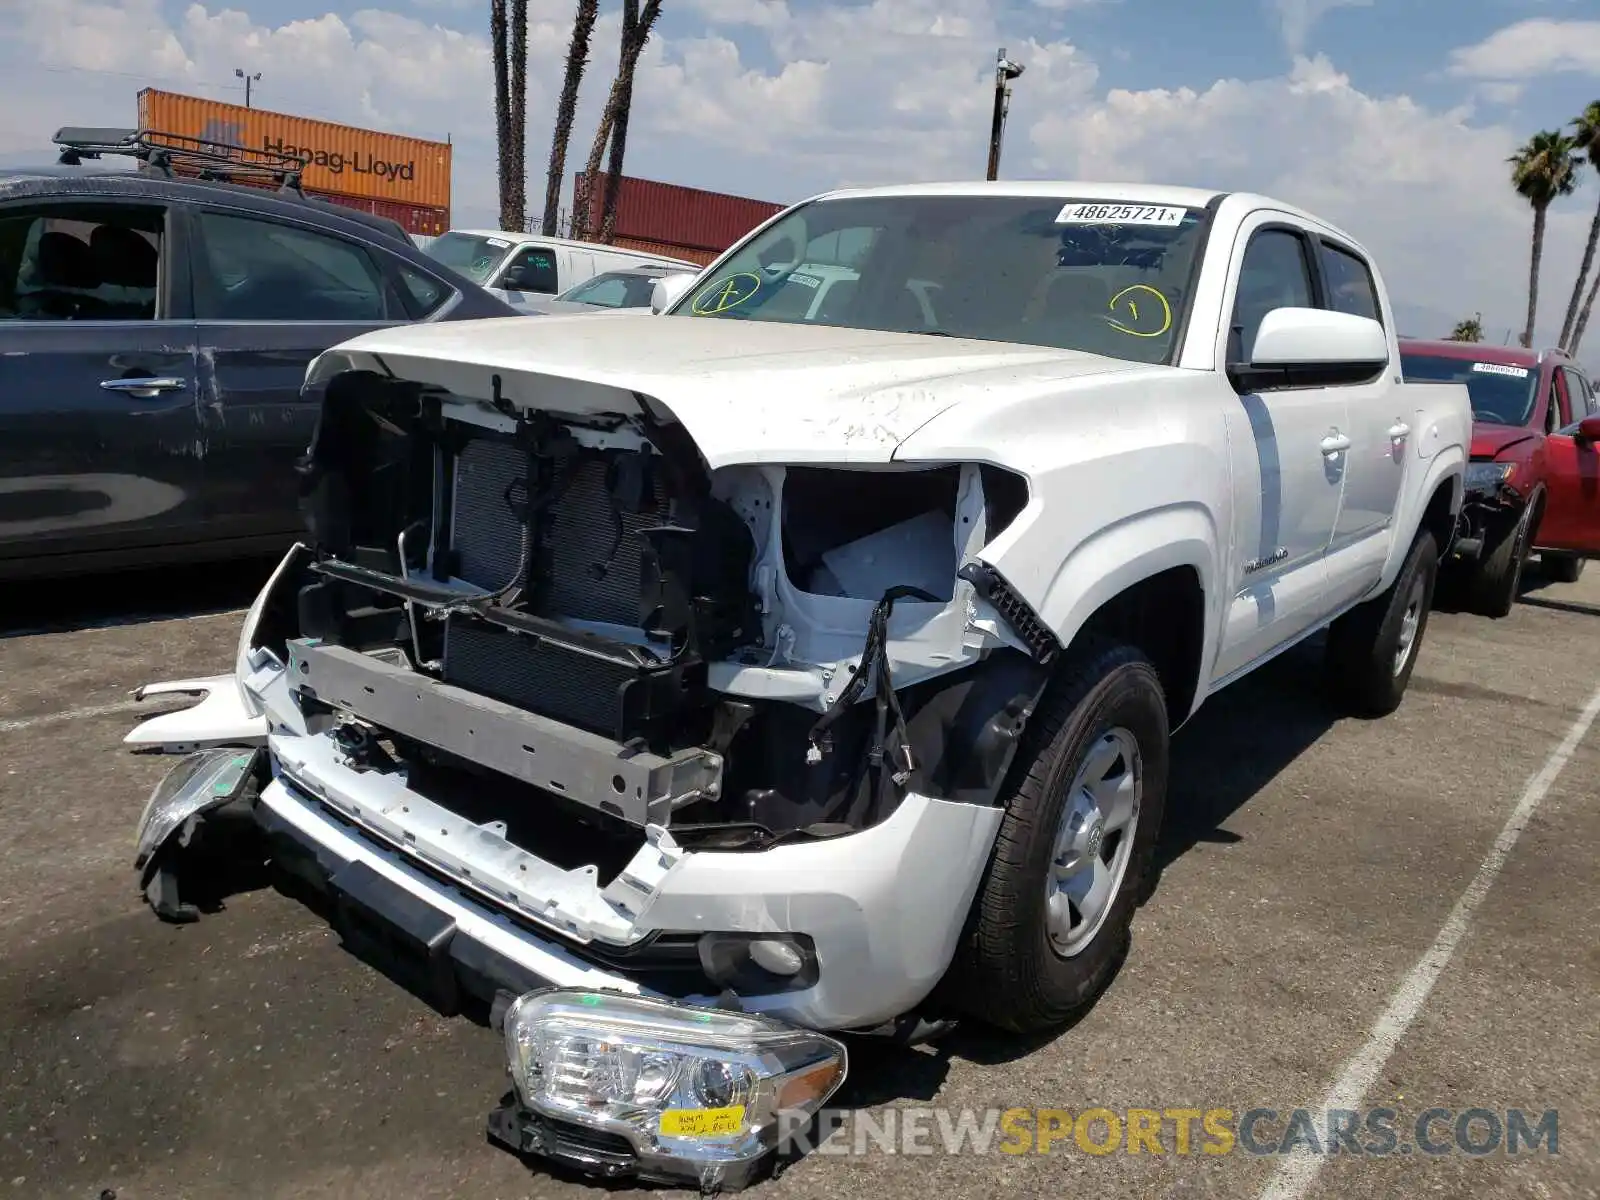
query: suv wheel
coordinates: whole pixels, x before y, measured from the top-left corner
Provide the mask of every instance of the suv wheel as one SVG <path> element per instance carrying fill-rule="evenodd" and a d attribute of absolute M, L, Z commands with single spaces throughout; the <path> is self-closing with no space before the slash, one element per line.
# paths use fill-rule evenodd
<path fill-rule="evenodd" d="M 1399 706 L 1412 674 L 1428 620 L 1438 569 L 1438 547 L 1432 534 L 1425 529 L 1417 535 L 1398 576 L 1388 590 L 1339 617 L 1330 628 L 1325 651 L 1325 669 L 1331 690 L 1344 705 L 1365 716 L 1386 716 Z"/>
<path fill-rule="evenodd" d="M 1533 496 L 1527 503 L 1515 524 L 1485 556 L 1472 580 L 1472 608 L 1481 615 L 1493 618 L 1503 618 L 1511 612 L 1518 595 L 1524 567 L 1528 558 L 1534 531 L 1534 519 L 1539 497 Z"/>
<path fill-rule="evenodd" d="M 1541 558 L 1541 569 L 1553 582 L 1574 583 L 1580 579 L 1587 561 L 1573 555 L 1550 553 L 1542 553 Z"/>
<path fill-rule="evenodd" d="M 1057 1027 L 1092 1002 L 1107 985 L 1127 951 L 1133 914 L 1144 892 L 1163 815 L 1168 768 L 1168 719 L 1164 694 L 1154 666 L 1134 647 L 1098 640 L 1074 654 L 1030 721 L 1005 801 L 1006 813 L 948 981 L 957 1007 L 981 1021 L 1020 1033 Z"/>

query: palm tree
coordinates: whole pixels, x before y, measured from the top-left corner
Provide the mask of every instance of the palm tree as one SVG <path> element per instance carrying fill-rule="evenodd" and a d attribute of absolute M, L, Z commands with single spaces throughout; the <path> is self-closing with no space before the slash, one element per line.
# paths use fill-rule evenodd
<path fill-rule="evenodd" d="M 526 205 L 524 152 L 526 129 L 526 57 L 527 35 L 526 0 L 511 0 L 511 12 L 508 20 L 506 0 L 490 0 L 491 38 L 494 70 L 500 224 L 501 229 L 521 231 L 524 225 Z"/>
<path fill-rule="evenodd" d="M 614 225 L 635 70 L 659 13 L 661 0 L 646 0 L 641 8 L 638 0 L 623 0 L 623 16 L 618 70 L 603 112 L 574 204 L 575 221 L 582 221 L 581 228 L 592 237 L 609 237 L 608 223 Z M 598 220 L 593 211 L 593 185 L 609 143 L 611 147 L 605 196 L 603 202 L 610 210 L 603 208 Z"/>
<path fill-rule="evenodd" d="M 1481 320 L 1481 313 L 1475 313 L 1473 317 L 1458 322 L 1447 339 L 1451 341 L 1476 343 L 1482 341 L 1483 334 Z"/>
<path fill-rule="evenodd" d="M 1600 240 L 1600 201 L 1596 208 L 1560 335 L 1559 346 L 1570 349 L 1569 344 L 1575 331 L 1580 298 Z M 1575 148 L 1586 154 L 1590 163 L 1600 172 L 1600 99 L 1590 103 L 1573 123 Z"/>
<path fill-rule="evenodd" d="M 598 13 L 598 0 L 578 0 L 566 65 L 565 76 L 557 110 L 548 171 L 546 193 L 541 232 L 550 237 L 557 233 L 558 212 L 566 159 L 582 77 L 588 62 L 590 42 Z"/>
<path fill-rule="evenodd" d="M 1531 348 L 1536 316 L 1538 283 L 1548 207 L 1557 197 L 1571 194 L 1576 185 L 1576 175 L 1580 161 L 1574 152 L 1576 140 L 1558 131 L 1541 131 L 1535 135 L 1509 159 L 1513 186 L 1531 205 L 1534 212 L 1527 313 L 1525 328 L 1520 340 L 1522 346 Z"/>
<path fill-rule="evenodd" d="M 510 27 L 510 115 L 512 162 L 511 179 L 512 216 L 516 224 L 508 227 L 522 232 L 526 221 L 526 103 L 527 93 L 526 68 L 528 33 L 527 0 L 511 0 Z"/>
<path fill-rule="evenodd" d="M 1576 322 L 1569 342 L 1565 348 L 1570 355 L 1576 355 L 1597 297 L 1600 292 L 1600 271 L 1597 271 Z"/>
<path fill-rule="evenodd" d="M 506 51 L 508 34 L 506 0 L 490 0 L 491 49 L 493 58 L 495 118 L 496 122 L 498 190 L 501 228 L 510 228 L 511 202 L 509 178 L 511 145 L 508 67 Z"/>

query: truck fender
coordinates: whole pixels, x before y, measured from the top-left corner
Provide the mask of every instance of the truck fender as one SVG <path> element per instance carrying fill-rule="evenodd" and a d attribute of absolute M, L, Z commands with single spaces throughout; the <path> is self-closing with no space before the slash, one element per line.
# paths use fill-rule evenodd
<path fill-rule="evenodd" d="M 1164 571 L 1182 567 L 1192 568 L 1197 574 L 1205 600 L 1204 639 L 1201 662 L 1210 661 L 1221 624 L 1221 599 L 1216 581 L 1220 554 L 1216 522 L 1208 510 L 1196 503 L 1180 503 L 1128 517 L 1102 529 L 1079 543 L 1055 574 L 1040 608 L 1040 618 L 1054 631 L 1063 646 L 1069 645 L 1091 616 L 1105 604 L 1129 588 Z M 1004 561 L 993 564 L 1004 575 Z"/>
<path fill-rule="evenodd" d="M 1423 520 L 1430 499 L 1445 480 L 1451 479 L 1452 487 L 1450 506 L 1452 525 L 1463 504 L 1466 456 L 1464 448 L 1456 443 L 1442 447 L 1426 465 L 1426 470 L 1418 474 L 1420 485 L 1409 489 L 1403 497 L 1395 536 L 1392 540 L 1376 592 L 1380 594 L 1391 586 L 1401 570 Z M 1449 548 L 1448 543 L 1438 546 L 1442 556 Z"/>

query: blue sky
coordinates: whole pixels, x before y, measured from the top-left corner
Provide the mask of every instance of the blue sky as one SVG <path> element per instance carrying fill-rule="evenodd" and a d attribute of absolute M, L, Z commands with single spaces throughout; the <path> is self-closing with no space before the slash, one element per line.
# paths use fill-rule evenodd
<path fill-rule="evenodd" d="M 628 160 L 629 173 L 784 202 L 843 183 L 977 176 L 984 169 L 993 56 L 1000 45 L 1025 64 L 1007 129 L 1003 175 L 1156 180 L 1265 191 L 1327 215 L 1373 249 L 1415 333 L 1441 333 L 1457 317 L 1481 310 L 1494 338 L 1520 325 L 1526 298 L 1528 212 L 1506 185 L 1505 156 L 1535 129 L 1560 125 L 1600 94 L 1600 10 L 1579 0 L 1111 0 L 669 0 L 641 71 Z M 38 156 L 59 124 L 132 123 L 133 94 L 142 83 L 238 100 L 235 66 L 262 71 L 258 105 L 456 142 L 456 222 L 489 223 L 495 214 L 486 0 L 235 0 L 231 5 L 155 0 L 33 0 L 21 6 L 20 32 L 0 46 L 0 162 Z M 538 197 L 573 0 L 530 0 L 529 194 Z M 1539 322 L 1541 340 L 1554 340 L 1600 187 L 1594 178 L 1552 212 Z M 605 0 L 567 172 L 581 166 L 614 62 L 618 0 Z"/>

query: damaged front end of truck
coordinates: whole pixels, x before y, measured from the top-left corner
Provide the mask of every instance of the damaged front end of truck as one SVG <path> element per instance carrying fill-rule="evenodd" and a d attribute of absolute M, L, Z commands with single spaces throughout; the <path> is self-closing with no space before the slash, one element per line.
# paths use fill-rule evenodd
<path fill-rule="evenodd" d="M 1000 822 L 996 799 L 1058 648 L 1053 637 L 981 554 L 1029 505 L 1026 479 L 992 464 L 896 462 L 890 445 L 864 453 L 843 423 L 836 463 L 823 445 L 795 464 L 754 429 L 746 451 L 703 452 L 708 420 L 645 388 L 475 364 L 339 350 L 312 367 L 323 416 L 302 468 L 309 538 L 286 557 L 246 618 L 231 694 L 209 696 L 219 730 L 180 712 L 129 736 L 136 746 L 193 752 L 152 797 L 139 833 L 140 886 L 162 916 L 192 919 L 188 871 L 202 860 L 208 828 L 251 824 L 263 859 L 323 901 L 346 942 L 448 1013 L 480 1003 L 505 1035 L 514 1091 L 489 1124 L 499 1143 L 593 1171 L 734 1188 L 774 1149 L 783 1115 L 815 1113 L 844 1079 L 842 1032 L 924 1034 L 941 1015 L 927 1003 L 951 961 Z"/>

